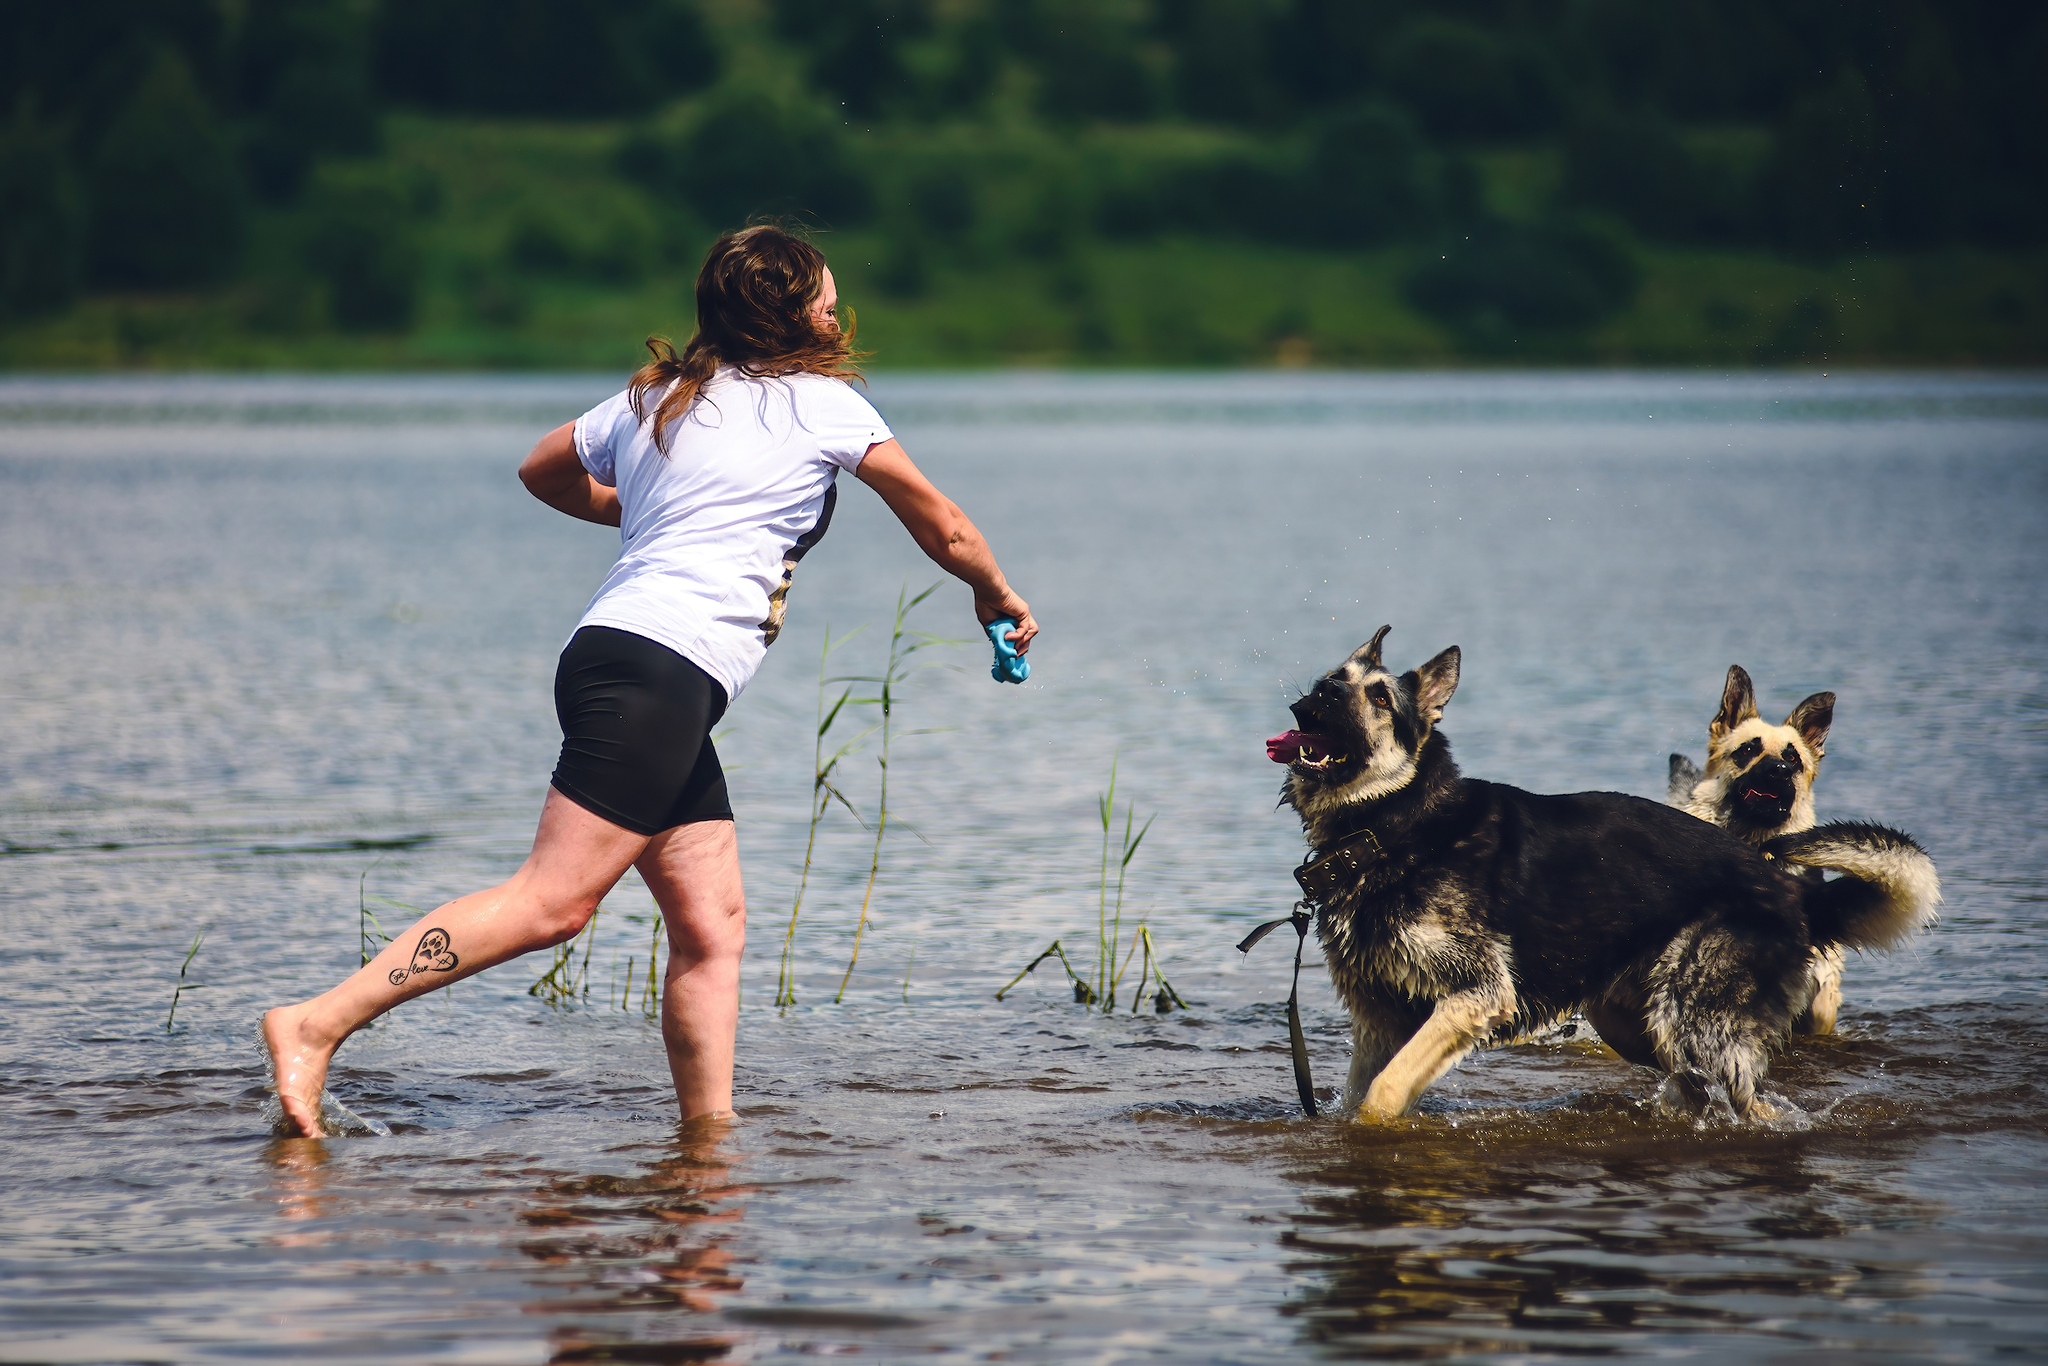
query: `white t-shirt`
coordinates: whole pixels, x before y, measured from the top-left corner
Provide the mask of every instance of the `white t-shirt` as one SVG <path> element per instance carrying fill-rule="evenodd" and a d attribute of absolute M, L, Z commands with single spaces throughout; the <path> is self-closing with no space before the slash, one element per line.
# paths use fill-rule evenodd
<path fill-rule="evenodd" d="M 607 626 L 637 634 L 676 650 L 720 683 L 729 701 L 741 694 L 779 630 L 794 564 L 825 530 L 838 471 L 856 469 L 869 448 L 892 435 L 872 406 L 845 381 L 811 374 L 756 379 L 726 365 L 707 383 L 684 417 L 670 423 L 667 453 L 655 448 L 652 426 L 636 419 L 624 392 L 577 419 L 573 443 L 583 465 L 597 482 L 617 488 L 621 507 L 622 553 L 577 626 Z M 644 405 L 651 418 L 660 394 L 650 391 Z"/>

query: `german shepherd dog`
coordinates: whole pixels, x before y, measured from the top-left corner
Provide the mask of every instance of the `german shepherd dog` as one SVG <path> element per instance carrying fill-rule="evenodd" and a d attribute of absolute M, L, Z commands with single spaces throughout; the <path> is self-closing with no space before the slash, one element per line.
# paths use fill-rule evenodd
<path fill-rule="evenodd" d="M 1783 1040 L 1803 1000 L 1807 960 L 1816 946 L 1892 947 L 1932 921 L 1941 896 L 1933 863 L 1908 835 L 1882 827 L 1844 823 L 1779 837 L 1760 850 L 1668 806 L 1616 793 L 1542 795 L 1462 776 L 1437 725 L 1459 682 L 1460 651 L 1454 646 L 1398 677 L 1380 659 L 1386 626 L 1291 706 L 1298 728 L 1268 742 L 1269 756 L 1289 767 L 1281 798 L 1299 814 L 1314 852 L 1297 874 L 1308 892 L 1333 981 L 1353 1020 L 1354 1053 L 1345 1095 L 1360 1121 L 1385 1121 L 1407 1113 L 1424 1091 L 1475 1046 L 1504 1042 L 1580 1009 L 1621 1057 L 1666 1072 L 1694 1112 L 1707 1108 L 1718 1084 L 1738 1117 L 1764 1119 L 1775 1111 L 1756 1094 L 1771 1048 Z M 1828 882 L 1796 875 L 1785 863 L 1844 874 Z"/>
<path fill-rule="evenodd" d="M 1782 725 L 1774 726 L 1760 719 L 1751 678 L 1739 665 L 1730 665 L 1718 711 L 1711 720 L 1705 773 L 1682 753 L 1669 756 L 1668 802 L 1760 848 L 1778 836 L 1810 830 L 1816 823 L 1813 789 L 1819 773 L 1836 700 L 1833 692 L 1816 693 L 1799 702 Z M 1826 1034 L 1833 1032 L 1841 1001 L 1842 949 L 1833 946 L 1816 949 L 1809 966 L 1810 1002 L 1794 1020 L 1795 1033 Z"/>

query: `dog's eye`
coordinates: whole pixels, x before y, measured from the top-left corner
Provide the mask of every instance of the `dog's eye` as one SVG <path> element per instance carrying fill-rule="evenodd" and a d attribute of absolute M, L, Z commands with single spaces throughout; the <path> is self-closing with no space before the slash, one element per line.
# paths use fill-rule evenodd
<path fill-rule="evenodd" d="M 1796 770 L 1803 766 L 1803 761 L 1795 746 L 1788 744 L 1782 752 L 1781 758 Z"/>
<path fill-rule="evenodd" d="M 1732 757 L 1739 764 L 1747 764 L 1761 753 L 1762 747 L 1761 740 L 1753 738 L 1737 748 L 1734 752 Z"/>
<path fill-rule="evenodd" d="M 1374 691 L 1368 695 L 1374 706 L 1385 709 L 1391 709 L 1391 702 L 1384 692 Z"/>

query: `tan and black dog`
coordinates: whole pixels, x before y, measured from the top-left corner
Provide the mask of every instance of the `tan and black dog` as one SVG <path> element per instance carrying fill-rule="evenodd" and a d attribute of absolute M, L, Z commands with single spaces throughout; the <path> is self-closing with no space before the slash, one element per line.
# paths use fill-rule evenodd
<path fill-rule="evenodd" d="M 1751 677 L 1738 665 L 1730 665 L 1718 711 L 1710 722 L 1707 760 L 1704 773 L 1686 755 L 1672 754 L 1669 759 L 1668 801 L 1759 848 L 1776 837 L 1808 830 L 1816 824 L 1813 789 L 1823 761 L 1836 698 L 1833 692 L 1815 693 L 1799 703 L 1780 726 L 1761 720 Z M 1841 1004 L 1842 950 L 1837 947 L 1817 950 L 1809 967 L 1811 991 L 1807 1006 L 1794 1021 L 1795 1033 L 1831 1034 Z"/>
<path fill-rule="evenodd" d="M 1397 1118 L 1473 1047 L 1513 1039 L 1580 1009 L 1623 1058 L 1667 1072 L 1675 1095 L 1697 1111 L 1721 1088 L 1737 1116 L 1769 1118 L 1757 1084 L 1806 999 L 1809 959 L 1817 946 L 1893 947 L 1933 921 L 1941 895 L 1933 863 L 1908 835 L 1884 827 L 1843 822 L 1777 838 L 1759 849 L 1668 806 L 1616 793 L 1543 795 L 1462 776 L 1437 725 L 1458 684 L 1462 658 L 1456 646 L 1399 675 L 1381 663 L 1385 627 L 1291 706 L 1298 728 L 1268 741 L 1269 756 L 1289 767 L 1281 798 L 1299 814 L 1313 851 L 1297 874 L 1311 903 L 1330 974 L 1353 1020 L 1354 1053 L 1345 1099 L 1361 1121 Z M 1787 864 L 1842 873 L 1830 882 L 1800 875 Z"/>

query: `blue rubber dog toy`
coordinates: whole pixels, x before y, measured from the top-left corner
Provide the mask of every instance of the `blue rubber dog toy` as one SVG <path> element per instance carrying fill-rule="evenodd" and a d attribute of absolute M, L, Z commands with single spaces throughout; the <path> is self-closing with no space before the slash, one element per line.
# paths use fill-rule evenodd
<path fill-rule="evenodd" d="M 1018 654 L 1015 645 L 1005 638 L 1006 633 L 1017 630 L 1017 621 L 1004 618 L 986 624 L 985 629 L 994 646 L 995 654 L 991 673 L 995 681 L 1021 684 L 1030 676 L 1030 662 Z"/>

